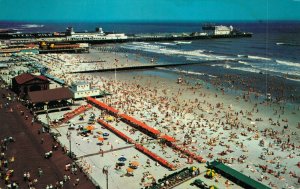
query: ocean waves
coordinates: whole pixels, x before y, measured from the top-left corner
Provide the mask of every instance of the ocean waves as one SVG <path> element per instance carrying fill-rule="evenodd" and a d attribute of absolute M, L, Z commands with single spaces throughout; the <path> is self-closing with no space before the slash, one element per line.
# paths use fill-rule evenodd
<path fill-rule="evenodd" d="M 32 24 L 25 24 L 20 26 L 23 28 L 40 28 L 44 27 L 44 25 Z"/>
<path fill-rule="evenodd" d="M 300 44 L 289 43 L 277 42 L 276 45 L 281 46 L 300 46 Z"/>
<path fill-rule="evenodd" d="M 184 57 L 188 60 L 194 61 L 205 60 L 227 60 L 228 58 L 227 56 L 214 54 L 213 51 L 209 51 L 200 49 L 190 50 L 185 50 L 174 48 L 169 48 L 165 47 L 166 43 L 152 43 L 136 42 L 131 43 L 133 44 L 129 44 L 122 46 L 124 48 L 134 50 L 140 50 L 146 52 L 150 52 L 159 54 L 163 54 L 167 56 L 171 56 L 172 55 Z M 173 46 L 172 43 L 167 43 L 167 46 Z"/>
<path fill-rule="evenodd" d="M 226 70 L 239 70 L 245 72 L 262 74 L 265 73 L 282 77 L 286 77 L 287 74 L 293 78 L 299 78 L 300 74 L 300 63 L 289 60 L 280 59 L 275 57 L 267 56 L 261 56 L 262 52 L 258 53 L 258 55 L 245 53 L 244 51 L 237 51 L 237 53 L 233 53 L 236 51 L 228 51 L 223 49 L 215 48 L 205 48 L 205 45 L 201 44 L 202 43 L 191 45 L 187 45 L 184 47 L 179 46 L 172 42 L 157 42 L 153 43 L 141 42 L 134 42 L 120 46 L 123 48 L 141 52 L 146 56 L 157 56 L 150 53 L 160 54 L 163 58 L 163 56 L 172 57 L 167 59 L 169 61 L 176 61 L 176 57 L 180 57 L 188 61 L 193 62 L 205 63 L 209 61 L 213 61 L 214 63 L 205 65 L 214 67 L 215 66 L 222 67 Z M 197 72 L 193 73 L 192 71 L 188 74 L 200 74 Z"/>
<path fill-rule="evenodd" d="M 176 68 L 156 68 L 160 70 L 161 70 L 174 72 L 182 74 L 190 75 L 203 76 L 207 76 L 212 77 L 214 78 L 218 76 L 213 75 L 200 72 L 192 71 L 188 70 L 184 70 Z"/>
<path fill-rule="evenodd" d="M 300 68 L 300 63 L 293 62 L 280 60 L 276 60 L 276 63 L 279 64 L 289 66 Z"/>
<path fill-rule="evenodd" d="M 270 58 L 263 57 L 257 56 L 250 56 L 248 55 L 249 60 L 250 59 L 262 60 L 269 61 L 273 59 Z"/>

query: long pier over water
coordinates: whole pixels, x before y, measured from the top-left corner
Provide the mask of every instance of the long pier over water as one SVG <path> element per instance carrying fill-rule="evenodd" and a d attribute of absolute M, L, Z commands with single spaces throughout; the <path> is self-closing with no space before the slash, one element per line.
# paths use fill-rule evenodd
<path fill-rule="evenodd" d="M 88 70 L 83 70 L 79 71 L 69 72 L 69 74 L 76 73 L 84 73 L 101 72 L 118 71 L 134 70 L 143 69 L 151 69 L 155 68 L 170 67 L 180 66 L 189 65 L 193 65 L 206 64 L 210 62 L 216 62 L 214 61 L 208 61 L 204 62 L 191 62 L 181 63 L 163 64 L 149 64 L 134 66 L 121 67 L 111 68 L 98 69 Z"/>

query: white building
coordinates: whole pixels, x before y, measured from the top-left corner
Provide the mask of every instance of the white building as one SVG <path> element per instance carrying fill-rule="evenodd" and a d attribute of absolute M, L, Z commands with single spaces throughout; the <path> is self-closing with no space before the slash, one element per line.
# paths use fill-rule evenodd
<path fill-rule="evenodd" d="M 230 34 L 232 30 L 232 26 L 230 27 L 224 26 L 220 25 L 222 26 L 215 26 L 215 35 L 229 35 Z"/>
<path fill-rule="evenodd" d="M 76 83 L 72 83 L 70 87 L 70 89 L 73 94 L 73 99 L 79 99 L 84 98 L 89 96 L 93 97 L 98 96 L 100 96 L 101 92 L 100 89 L 92 88 L 94 89 L 92 89 L 90 84 L 85 82 L 78 82 Z"/>
<path fill-rule="evenodd" d="M 90 32 L 78 33 L 74 32 L 73 28 L 67 28 L 67 32 L 66 30 L 67 35 L 66 40 L 69 41 L 78 41 L 95 40 L 104 40 L 102 41 L 109 40 L 122 39 L 126 39 L 129 37 L 122 33 L 107 33 L 103 32 L 102 28 L 96 28 L 96 32 Z"/>
<path fill-rule="evenodd" d="M 202 28 L 204 32 L 208 35 L 228 35 L 233 31 L 233 27 L 231 25 L 230 27 L 221 25 L 217 26 L 211 25 L 207 25 L 209 26 L 205 26 Z"/>

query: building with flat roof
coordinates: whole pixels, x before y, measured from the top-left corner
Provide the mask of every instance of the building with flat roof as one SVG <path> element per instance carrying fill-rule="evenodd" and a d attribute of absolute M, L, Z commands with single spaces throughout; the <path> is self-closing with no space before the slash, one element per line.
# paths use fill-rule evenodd
<path fill-rule="evenodd" d="M 245 188 L 250 189 L 271 189 L 271 188 L 247 176 L 236 170 L 226 165 L 221 162 L 215 160 L 211 162 L 207 162 L 208 166 L 209 167 L 214 169 L 223 176 L 229 179 L 239 185 Z"/>
<path fill-rule="evenodd" d="M 71 106 L 73 101 L 72 100 L 73 95 L 69 88 L 65 87 L 61 87 L 63 88 L 58 88 L 46 90 L 29 92 L 28 95 L 28 105 L 31 111 L 35 113 L 46 113 L 54 111 L 59 111 L 67 109 L 70 109 L 70 105 Z"/>
<path fill-rule="evenodd" d="M 73 95 L 73 99 L 75 100 L 85 98 L 90 96 L 93 97 L 101 96 L 101 92 L 100 89 L 92 88 L 91 89 L 91 84 L 86 82 L 76 82 L 71 84 L 70 89 Z"/>

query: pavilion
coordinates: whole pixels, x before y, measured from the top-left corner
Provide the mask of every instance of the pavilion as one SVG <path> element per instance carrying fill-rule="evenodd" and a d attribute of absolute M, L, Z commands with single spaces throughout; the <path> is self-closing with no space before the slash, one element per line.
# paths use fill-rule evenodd
<path fill-rule="evenodd" d="M 72 98 L 73 96 L 70 90 L 66 87 L 61 87 L 63 88 L 58 88 L 46 90 L 29 92 L 28 95 L 28 106 L 30 110 L 34 113 L 38 114 L 39 113 L 45 113 L 64 110 L 69 109 L 73 102 Z"/>

